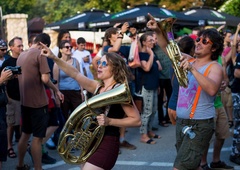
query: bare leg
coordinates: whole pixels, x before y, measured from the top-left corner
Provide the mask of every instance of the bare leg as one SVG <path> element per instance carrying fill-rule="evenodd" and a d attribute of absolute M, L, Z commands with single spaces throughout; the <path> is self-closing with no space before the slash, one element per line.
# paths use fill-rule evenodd
<path fill-rule="evenodd" d="M 103 169 L 92 164 L 88 162 L 86 162 L 82 168 L 82 170 L 103 170 Z"/>
<path fill-rule="evenodd" d="M 46 135 L 43 139 L 42 144 L 46 143 L 46 142 L 52 135 L 56 130 L 58 127 L 59 126 L 51 126 L 47 128 Z"/>
<path fill-rule="evenodd" d="M 203 153 L 201 160 L 200 166 L 201 164 L 201 166 L 207 164 L 207 156 L 209 147 L 209 143 L 208 145 Z"/>
<path fill-rule="evenodd" d="M 233 107 L 231 106 L 226 106 L 225 108 L 227 113 L 228 119 L 229 121 L 233 121 Z"/>
<path fill-rule="evenodd" d="M 8 149 L 12 148 L 12 140 L 13 138 L 14 126 L 10 125 L 8 125 L 7 130 L 8 146 Z"/>
<path fill-rule="evenodd" d="M 120 138 L 124 138 L 125 136 L 125 132 L 126 128 L 125 127 L 121 127 L 120 130 Z"/>
<path fill-rule="evenodd" d="M 213 162 L 217 162 L 220 161 L 220 156 L 221 150 L 223 146 L 225 140 L 223 139 L 218 139 L 216 138 L 214 142 L 213 158 Z"/>
<path fill-rule="evenodd" d="M 24 163 L 24 158 L 27 148 L 28 141 L 30 137 L 30 134 L 27 134 L 23 132 L 19 141 L 18 146 L 18 165 L 19 167 L 23 167 Z"/>
<path fill-rule="evenodd" d="M 34 169 L 37 170 L 42 170 L 42 166 L 41 162 L 42 156 L 42 145 L 41 147 L 42 142 L 42 138 L 34 137 L 33 138 L 31 146 L 31 153 L 33 158 L 34 164 Z"/>

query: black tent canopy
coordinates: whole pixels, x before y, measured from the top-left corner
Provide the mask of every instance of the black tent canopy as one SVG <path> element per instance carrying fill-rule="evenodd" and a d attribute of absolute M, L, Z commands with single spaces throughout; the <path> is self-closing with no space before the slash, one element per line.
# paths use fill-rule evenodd
<path fill-rule="evenodd" d="M 133 8 L 125 10 L 124 11 L 113 14 L 107 17 L 103 17 L 99 19 L 93 20 L 89 25 L 90 28 L 105 28 L 110 27 L 117 23 L 131 22 L 136 28 L 141 27 L 145 27 L 146 23 L 149 19 L 148 17 L 148 13 L 150 13 L 155 19 L 160 21 L 161 20 L 165 18 L 172 17 L 177 18 L 177 20 L 174 24 L 191 25 L 196 25 L 198 21 L 194 18 L 193 17 L 189 17 L 181 13 L 173 11 L 168 10 L 164 8 L 160 8 L 156 5 L 150 4 L 145 4 L 143 5 L 138 5 Z"/>
<path fill-rule="evenodd" d="M 185 16 L 190 16 L 199 18 L 199 25 L 206 26 L 208 25 L 215 26 L 225 25 L 230 26 L 238 26 L 236 25 L 240 22 L 240 18 L 226 14 L 227 13 L 219 12 L 217 11 L 208 7 L 193 7 L 188 10 L 183 12 Z"/>
<path fill-rule="evenodd" d="M 46 25 L 45 28 L 47 28 L 55 30 L 63 30 L 61 29 L 70 30 L 89 30 L 88 25 L 89 22 L 95 19 L 100 18 L 104 16 L 108 16 L 110 15 L 106 12 L 101 10 L 92 9 L 94 10 L 83 11 L 85 12 L 79 14 L 72 17 L 67 18 L 57 22 Z"/>

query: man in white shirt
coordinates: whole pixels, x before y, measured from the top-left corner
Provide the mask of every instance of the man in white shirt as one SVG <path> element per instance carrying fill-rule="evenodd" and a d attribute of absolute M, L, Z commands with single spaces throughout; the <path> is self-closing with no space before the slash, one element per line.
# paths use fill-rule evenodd
<path fill-rule="evenodd" d="M 86 41 L 83 37 L 81 37 L 77 39 L 77 50 L 74 52 L 72 57 L 76 58 L 79 62 L 81 66 L 85 68 L 87 77 L 91 79 L 94 79 L 93 75 L 90 69 L 90 66 L 92 62 L 92 58 L 90 52 L 86 50 L 85 51 Z M 79 70 L 83 73 L 84 73 L 84 70 Z"/>

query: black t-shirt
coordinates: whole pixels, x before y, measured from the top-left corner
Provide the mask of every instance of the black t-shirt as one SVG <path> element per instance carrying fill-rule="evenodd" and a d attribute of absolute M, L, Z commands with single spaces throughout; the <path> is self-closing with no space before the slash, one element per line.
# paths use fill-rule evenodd
<path fill-rule="evenodd" d="M 236 78 L 236 76 L 231 87 L 232 93 L 240 93 L 240 78 Z M 236 60 L 236 62 L 235 69 L 240 69 L 240 54 L 238 54 Z"/>
<path fill-rule="evenodd" d="M 130 46 L 121 46 L 118 52 L 115 52 L 118 54 L 123 57 L 126 63 L 127 63 L 129 55 L 130 50 Z M 103 50 L 105 54 L 107 51 L 108 53 L 108 49 L 113 46 L 105 46 Z"/>
<path fill-rule="evenodd" d="M 157 60 L 155 56 L 153 62 L 153 63 L 151 68 L 149 72 L 145 72 L 143 69 L 139 68 L 139 70 L 141 73 L 142 79 L 142 83 L 143 85 L 146 90 L 156 90 L 158 87 L 159 80 L 158 76 L 159 72 L 157 62 L 156 62 Z M 139 56 L 141 61 L 143 60 L 144 61 L 148 61 L 149 59 L 149 54 L 147 53 L 139 52 Z"/>
<path fill-rule="evenodd" d="M 20 101 L 20 96 L 19 85 L 18 78 L 14 78 L 9 80 L 8 81 L 6 85 L 7 89 L 7 93 L 10 98 L 16 100 Z M 12 57 L 9 58 L 3 62 L 1 69 L 1 72 L 6 66 L 10 66 L 15 67 L 16 65 L 17 59 Z"/>

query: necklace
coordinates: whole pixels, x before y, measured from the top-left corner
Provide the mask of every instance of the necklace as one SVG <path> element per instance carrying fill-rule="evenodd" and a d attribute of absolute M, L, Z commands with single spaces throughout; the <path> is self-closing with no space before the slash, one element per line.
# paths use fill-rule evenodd
<path fill-rule="evenodd" d="M 105 88 L 103 92 L 104 92 L 111 86 L 117 82 L 113 81 L 112 83 Z"/>

